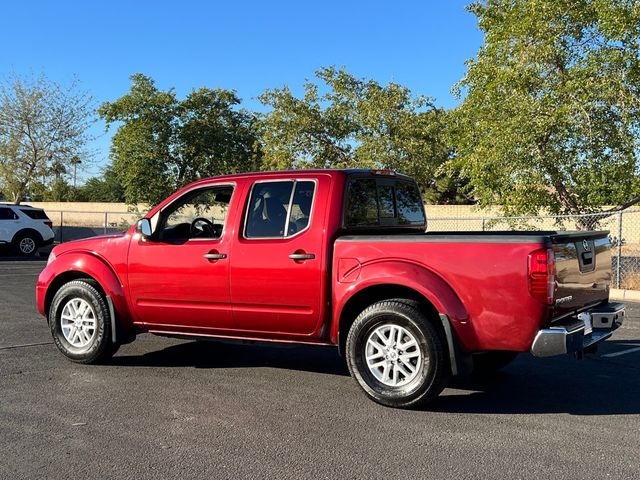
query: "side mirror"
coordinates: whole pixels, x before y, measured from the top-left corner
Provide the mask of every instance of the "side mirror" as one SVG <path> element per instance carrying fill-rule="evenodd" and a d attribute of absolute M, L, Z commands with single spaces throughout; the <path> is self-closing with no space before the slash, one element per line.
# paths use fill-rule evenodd
<path fill-rule="evenodd" d="M 151 237 L 152 233 L 151 224 L 149 219 L 147 218 L 141 218 L 136 224 L 136 232 L 140 234 L 145 238 Z"/>

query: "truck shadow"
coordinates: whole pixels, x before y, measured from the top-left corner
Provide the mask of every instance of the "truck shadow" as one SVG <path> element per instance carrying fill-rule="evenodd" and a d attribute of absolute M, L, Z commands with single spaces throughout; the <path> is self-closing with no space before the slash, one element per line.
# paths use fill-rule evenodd
<path fill-rule="evenodd" d="M 115 356 L 109 363 L 113 365 L 157 367 L 171 367 L 220 368 L 251 368 L 264 367 L 312 372 L 317 373 L 345 376 L 349 375 L 345 362 L 338 354 L 337 349 L 330 347 L 287 345 L 269 345 L 259 344 L 251 345 L 210 341 L 196 341 L 169 346 L 163 349 L 135 356 Z"/>
<path fill-rule="evenodd" d="M 426 410 L 448 413 L 497 414 L 528 414 L 567 413 L 573 415 L 585 415 L 640 414 L 640 352 L 619 357 L 608 357 L 588 356 L 582 361 L 566 358 L 536 359 L 528 354 L 523 354 L 510 366 L 491 375 L 463 377 L 453 380 L 448 388 L 434 402 L 427 406 Z M 607 341 L 607 350 L 620 351 L 638 345 L 640 341 Z"/>
<path fill-rule="evenodd" d="M 439 397 L 423 409 L 430 412 L 482 414 L 535 414 L 566 413 L 574 415 L 640 414 L 640 352 L 620 357 L 604 357 L 590 356 L 579 362 L 569 357 L 562 358 L 536 359 L 528 354 L 523 354 L 504 370 L 490 375 L 455 378 Z M 140 355 L 117 355 L 108 363 L 113 366 L 198 368 L 211 369 L 242 368 L 271 368 L 343 376 L 349 376 L 345 361 L 334 348 L 307 346 L 285 346 L 230 344 L 211 341 L 197 341 L 178 344 Z M 640 341 L 607 341 L 607 351 L 618 351 L 638 345 Z"/>

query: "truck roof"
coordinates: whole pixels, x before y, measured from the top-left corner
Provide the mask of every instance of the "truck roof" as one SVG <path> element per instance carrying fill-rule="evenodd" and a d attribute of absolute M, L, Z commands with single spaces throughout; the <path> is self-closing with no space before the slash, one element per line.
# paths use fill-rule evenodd
<path fill-rule="evenodd" d="M 251 172 L 223 175 L 203 178 L 197 181 L 207 181 L 213 179 L 225 179 L 242 178 L 254 176 L 271 176 L 294 175 L 307 174 L 311 175 L 316 174 L 340 174 L 345 175 L 368 174 L 385 176 L 385 175 L 408 179 L 412 179 L 409 176 L 389 169 L 377 169 L 352 168 L 348 169 L 300 169 L 286 170 L 264 171 Z"/>

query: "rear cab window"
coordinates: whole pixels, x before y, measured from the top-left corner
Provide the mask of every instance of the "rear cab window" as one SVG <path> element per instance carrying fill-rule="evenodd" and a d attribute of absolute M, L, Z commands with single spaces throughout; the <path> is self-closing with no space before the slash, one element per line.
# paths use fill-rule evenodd
<path fill-rule="evenodd" d="M 313 200 L 316 189 L 316 184 L 315 180 L 299 179 L 290 180 L 264 181 L 254 183 L 248 202 L 245 220 L 244 237 L 248 239 L 260 239 L 289 238 L 306 231 L 310 224 Z"/>
<path fill-rule="evenodd" d="M 426 219 L 421 195 L 417 184 L 408 178 L 398 178 L 391 176 L 369 176 L 361 177 L 355 176 L 348 180 L 346 192 L 345 207 L 343 218 L 343 227 L 350 230 L 367 229 L 378 229 L 382 227 L 392 227 L 396 229 L 409 229 L 423 232 L 426 228 Z"/>

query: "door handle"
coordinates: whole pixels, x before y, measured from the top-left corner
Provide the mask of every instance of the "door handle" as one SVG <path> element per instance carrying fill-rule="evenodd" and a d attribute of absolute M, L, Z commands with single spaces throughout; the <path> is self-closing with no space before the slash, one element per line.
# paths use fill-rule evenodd
<path fill-rule="evenodd" d="M 289 255 L 290 259 L 299 261 L 300 260 L 306 260 L 315 259 L 315 255 L 314 254 L 304 253 L 293 253 Z"/>
<path fill-rule="evenodd" d="M 204 254 L 203 257 L 208 260 L 217 260 L 224 259 L 228 256 L 226 254 L 222 253 L 206 253 L 208 254 Z"/>

